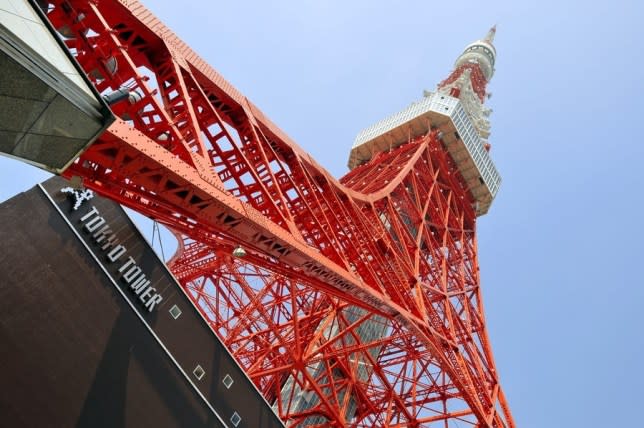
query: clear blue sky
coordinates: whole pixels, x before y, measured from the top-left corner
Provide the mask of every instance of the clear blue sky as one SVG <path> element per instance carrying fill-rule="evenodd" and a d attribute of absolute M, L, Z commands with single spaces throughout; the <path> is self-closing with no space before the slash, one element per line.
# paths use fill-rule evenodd
<path fill-rule="evenodd" d="M 639 220 L 643 208 L 644 114 L 643 7 L 637 2 L 525 2 L 327 1 L 226 2 L 147 0 L 146 5 L 338 178 L 345 173 L 349 149 L 357 131 L 406 106 L 449 74 L 454 60 L 466 44 L 483 36 L 491 24 L 498 23 L 496 74 L 491 84 L 492 156 L 505 181 L 488 215 L 480 219 L 478 231 L 486 314 L 499 372 L 519 428 L 598 427 L 643 427 L 638 410 L 642 400 L 644 339 L 643 326 L 644 281 L 640 266 L 644 252 L 644 235 Z M 0 161 L 0 200 L 30 187 L 46 174 L 3 157 Z"/>

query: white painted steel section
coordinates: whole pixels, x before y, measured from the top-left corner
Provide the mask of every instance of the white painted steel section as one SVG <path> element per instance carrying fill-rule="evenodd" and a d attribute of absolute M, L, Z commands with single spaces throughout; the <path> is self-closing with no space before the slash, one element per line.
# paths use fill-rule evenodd
<path fill-rule="evenodd" d="M 27 0 L 2 0 L 0 3 L 0 23 L 22 40 L 29 46 L 89 95 L 94 98 L 94 94 L 80 75 L 72 63 L 43 22 L 40 17 Z"/>
<path fill-rule="evenodd" d="M 426 134 L 432 126 L 438 127 L 442 132 L 443 143 L 456 163 L 476 203 L 476 213 L 481 216 L 487 212 L 500 186 L 501 178 L 484 146 L 484 142 L 459 99 L 443 93 L 432 93 L 403 110 L 367 128 L 358 134 L 352 147 L 348 167 L 352 169 L 371 159 L 374 154 L 397 147 L 413 138 Z"/>
<path fill-rule="evenodd" d="M 381 136 L 387 132 L 395 129 L 412 121 L 422 115 L 431 111 L 443 113 L 447 112 L 458 103 L 458 99 L 448 96 L 433 94 L 413 103 L 407 108 L 388 117 L 361 131 L 356 138 L 352 147 L 354 149 L 361 145 L 369 142 Z"/>
<path fill-rule="evenodd" d="M 469 118 L 462 105 L 458 103 L 451 118 L 459 135 L 465 144 L 468 151 L 487 186 L 493 199 L 496 195 L 501 184 L 501 179 L 500 175 L 496 169 L 492 160 L 476 130 Z"/>

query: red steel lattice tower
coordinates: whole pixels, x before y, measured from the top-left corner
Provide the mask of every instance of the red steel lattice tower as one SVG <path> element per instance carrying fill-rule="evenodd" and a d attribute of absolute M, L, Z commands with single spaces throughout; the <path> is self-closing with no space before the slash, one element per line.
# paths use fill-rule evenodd
<path fill-rule="evenodd" d="M 127 100 L 111 105 L 117 120 L 63 174 L 68 177 L 81 177 L 85 186 L 167 225 L 179 237 L 179 249 L 169 264 L 176 277 L 270 404 L 288 426 L 438 426 L 514 427 L 514 423 L 498 379 L 485 327 L 481 295 L 475 231 L 477 216 L 487 212 L 501 181 L 488 155 L 489 111 L 483 105 L 496 54 L 492 44 L 495 30 L 466 48 L 449 77 L 434 91 L 405 110 L 361 132 L 350 153 L 350 172 L 340 180 L 333 178 L 254 106 L 136 0 L 45 1 L 49 18 L 100 94 L 127 92 Z"/>

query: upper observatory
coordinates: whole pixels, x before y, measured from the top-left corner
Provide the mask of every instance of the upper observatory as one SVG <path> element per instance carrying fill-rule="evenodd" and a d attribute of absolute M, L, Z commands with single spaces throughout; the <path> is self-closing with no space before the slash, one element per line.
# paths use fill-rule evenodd
<path fill-rule="evenodd" d="M 493 76 L 496 57 L 496 51 L 493 42 L 497 26 L 493 26 L 484 38 L 469 44 L 455 62 L 454 69 L 445 80 L 439 84 L 435 92 L 425 92 L 424 97 L 401 111 L 376 123 L 360 132 L 355 139 L 349 158 L 348 167 L 352 169 L 369 162 L 376 153 L 391 150 L 416 138 L 427 134 L 430 128 L 439 128 L 441 141 L 454 161 L 470 192 L 477 216 L 487 212 L 500 186 L 501 178 L 493 163 L 489 154 L 490 145 L 487 140 L 490 134 L 490 126 L 488 118 L 492 111 L 484 105 L 485 98 L 490 96 L 485 87 Z"/>
<path fill-rule="evenodd" d="M 494 68 L 496 56 L 496 50 L 493 43 L 496 32 L 496 25 L 490 29 L 485 37 L 470 44 L 466 47 L 455 63 L 455 69 L 466 63 L 477 63 L 481 69 L 487 81 L 490 81 L 494 73 Z"/>

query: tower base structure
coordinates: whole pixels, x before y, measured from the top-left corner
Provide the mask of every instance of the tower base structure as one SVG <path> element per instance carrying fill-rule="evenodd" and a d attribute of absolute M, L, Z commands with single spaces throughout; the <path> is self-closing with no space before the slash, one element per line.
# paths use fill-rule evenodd
<path fill-rule="evenodd" d="M 0 205 L 0 269 L 3 279 L 0 283 L 0 375 L 3 385 L 0 395 L 0 412 L 3 426 L 20 427 L 49 426 L 104 427 L 283 427 L 282 423 L 211 330 L 165 266 L 118 204 L 69 187 L 64 179 L 55 178 Z"/>

